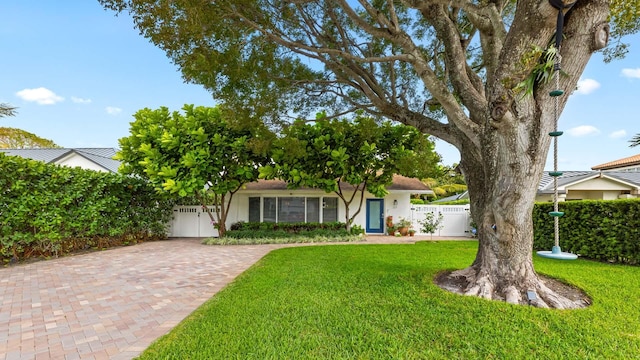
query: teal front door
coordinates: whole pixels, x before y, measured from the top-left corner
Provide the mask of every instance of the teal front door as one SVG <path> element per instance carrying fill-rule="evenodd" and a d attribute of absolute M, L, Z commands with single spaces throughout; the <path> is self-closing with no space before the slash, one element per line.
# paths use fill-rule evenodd
<path fill-rule="evenodd" d="M 366 233 L 376 234 L 377 233 L 381 234 L 384 233 L 384 203 L 383 199 L 366 199 Z"/>

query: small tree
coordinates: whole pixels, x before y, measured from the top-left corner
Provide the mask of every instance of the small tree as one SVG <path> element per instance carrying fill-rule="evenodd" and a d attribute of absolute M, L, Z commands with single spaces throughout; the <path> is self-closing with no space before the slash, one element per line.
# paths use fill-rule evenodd
<path fill-rule="evenodd" d="M 386 187 L 392 183 L 394 174 L 420 177 L 435 171 L 440 156 L 433 151 L 434 145 L 427 137 L 414 128 L 387 122 L 379 126 L 372 118 L 360 116 L 352 122 L 345 120 L 329 120 L 320 115 L 314 125 L 299 120 L 284 131 L 284 136 L 275 142 L 273 153 L 274 166 L 266 166 L 260 170 L 260 178 L 278 178 L 287 181 L 289 188 L 309 187 L 322 189 L 326 192 L 334 192 L 342 201 L 345 207 L 345 222 L 348 231 L 354 219 L 361 211 L 365 190 L 381 198 L 387 194 Z M 350 205 L 357 201 L 357 209 L 351 214 Z"/>
<path fill-rule="evenodd" d="M 438 212 L 437 218 L 435 212 L 427 212 L 425 215 L 425 219 L 418 222 L 422 225 L 421 230 L 424 233 L 429 233 L 432 240 L 433 233 L 442 228 L 441 224 L 443 219 L 442 213 Z"/>
<path fill-rule="evenodd" d="M 176 111 L 172 113 L 165 107 L 156 110 L 144 109 L 137 112 L 134 116 L 136 120 L 131 123 L 131 135 L 119 140 L 121 149 L 115 157 L 124 162 L 119 171 L 129 174 L 134 174 L 148 179 L 160 191 L 166 191 L 181 197 L 196 196 L 219 231 L 219 236 L 223 237 L 226 231 L 225 223 L 233 195 L 246 183 L 257 179 L 259 167 L 269 161 L 266 153 L 273 135 L 261 124 L 248 125 L 248 121 L 238 122 L 222 108 L 198 107 L 191 105 L 184 105 L 184 115 Z M 209 208 L 207 198 L 213 197 L 215 217 Z"/>

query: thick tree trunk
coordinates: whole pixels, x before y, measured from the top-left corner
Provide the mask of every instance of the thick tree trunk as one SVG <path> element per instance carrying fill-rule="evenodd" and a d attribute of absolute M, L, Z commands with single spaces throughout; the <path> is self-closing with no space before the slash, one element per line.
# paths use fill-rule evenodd
<path fill-rule="evenodd" d="M 548 133 L 555 129 L 555 122 L 584 69 L 593 51 L 602 46 L 592 40 L 603 37 L 604 22 L 608 11 L 608 2 L 604 0 L 577 1 L 565 25 L 565 39 L 561 49 L 563 72 L 568 75 L 559 77 L 559 89 L 564 90 L 566 95 L 558 98 L 549 97 L 549 91 L 557 89 L 553 81 L 548 85 L 537 84 L 532 95 L 514 96 L 511 88 L 505 86 L 514 75 L 512 65 L 518 63 L 522 39 L 515 37 L 507 38 L 504 47 L 512 51 L 503 52 L 500 64 L 494 73 L 488 74 L 489 81 L 486 85 L 488 107 L 485 114 L 473 114 L 481 128 L 480 146 L 470 141 L 462 141 L 458 146 L 461 153 L 461 167 L 469 188 L 472 215 L 478 226 L 479 249 L 475 260 L 471 266 L 447 275 L 459 285 L 452 290 L 489 299 L 503 300 L 515 304 L 528 304 L 527 292 L 535 292 L 537 300 L 531 305 L 564 309 L 588 306 L 588 302 L 578 298 L 570 298 L 556 292 L 539 277 L 534 270 L 532 258 L 533 236 L 532 213 L 537 187 L 543 171 L 551 139 Z M 525 11 L 516 14 L 513 31 L 519 30 L 531 36 L 537 31 L 527 17 L 531 14 Z M 547 17 L 555 24 L 555 10 L 551 9 Z M 549 10 L 547 2 L 541 2 L 542 6 Z M 545 32 L 549 34 L 549 26 L 543 26 Z M 525 28 L 515 29 L 517 25 Z"/>
<path fill-rule="evenodd" d="M 494 134 L 486 136 L 481 157 L 476 154 L 463 152 L 463 159 L 461 166 L 468 182 L 471 198 L 472 215 L 478 226 L 479 249 L 475 260 L 471 266 L 465 269 L 453 272 L 450 276 L 458 280 L 464 280 L 465 284 L 461 290 L 465 294 L 517 304 L 528 304 L 527 291 L 534 291 L 538 299 L 531 304 L 541 307 L 565 308 L 576 308 L 586 306 L 584 302 L 568 299 L 547 287 L 534 270 L 532 259 L 533 234 L 532 213 L 536 191 L 545 163 L 549 140 L 543 137 L 549 128 L 540 125 L 551 122 L 537 119 L 525 126 L 523 122 L 513 127 L 490 129 Z M 544 134 L 537 138 L 531 136 L 531 132 Z M 492 161 L 479 162 L 482 157 Z"/>

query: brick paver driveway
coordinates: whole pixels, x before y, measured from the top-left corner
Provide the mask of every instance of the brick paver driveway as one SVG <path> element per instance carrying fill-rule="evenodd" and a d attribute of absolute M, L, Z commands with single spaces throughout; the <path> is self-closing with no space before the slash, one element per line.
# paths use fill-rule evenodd
<path fill-rule="evenodd" d="M 253 246 L 205 246 L 197 239 L 174 239 L 143 244 L 0 269 L 0 359 L 129 359 L 137 355 L 154 340 L 164 334 L 220 289 L 270 251 L 278 247 L 269 245 Z"/>
<path fill-rule="evenodd" d="M 205 246 L 197 239 L 172 239 L 28 264 L 0 269 L 0 359 L 130 359 L 144 350 L 156 339 L 168 331 L 237 276 L 273 249 L 291 245 L 224 246 Z M 398 238 L 383 236 L 374 236 L 359 244 L 412 243 L 418 240 L 443 240 L 437 237 Z"/>

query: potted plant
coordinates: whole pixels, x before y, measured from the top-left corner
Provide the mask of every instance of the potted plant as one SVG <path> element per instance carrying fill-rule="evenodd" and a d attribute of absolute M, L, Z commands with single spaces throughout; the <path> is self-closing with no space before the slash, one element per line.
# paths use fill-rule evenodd
<path fill-rule="evenodd" d="M 396 225 L 397 228 L 399 232 L 402 236 L 407 236 L 409 232 L 409 228 L 410 228 L 412 224 L 411 223 L 408 219 L 404 218 L 401 217 L 399 221 Z"/>
<path fill-rule="evenodd" d="M 393 223 L 393 216 L 387 216 L 386 219 L 386 224 L 387 234 L 392 236 L 395 234 L 396 228 Z"/>
<path fill-rule="evenodd" d="M 414 236 L 416 231 L 414 231 L 416 230 L 412 228 L 414 227 L 410 227 L 408 231 L 408 233 L 410 237 Z"/>
<path fill-rule="evenodd" d="M 396 227 L 392 225 L 391 226 L 387 225 L 387 234 L 391 236 L 394 236 L 396 231 Z"/>

